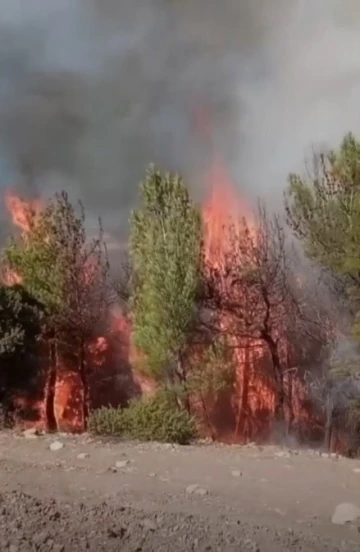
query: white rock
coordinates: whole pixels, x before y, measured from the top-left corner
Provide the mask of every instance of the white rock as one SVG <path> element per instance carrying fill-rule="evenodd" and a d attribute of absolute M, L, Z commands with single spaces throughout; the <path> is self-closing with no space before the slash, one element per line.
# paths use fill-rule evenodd
<path fill-rule="evenodd" d="M 343 525 L 359 520 L 360 520 L 360 509 L 357 505 L 350 503 L 341 503 L 336 506 L 334 513 L 332 517 L 332 524 Z"/>
<path fill-rule="evenodd" d="M 51 443 L 49 449 L 54 452 L 61 450 L 64 446 L 64 444 L 60 441 L 55 441 Z"/>
<path fill-rule="evenodd" d="M 87 453 L 81 453 L 77 455 L 77 458 L 81 460 L 83 460 L 89 458 L 89 454 Z"/>
<path fill-rule="evenodd" d="M 292 456 L 290 452 L 291 451 L 277 451 L 274 456 L 278 458 L 290 458 Z"/>
<path fill-rule="evenodd" d="M 153 521 L 150 519 L 145 519 L 142 523 L 143 527 L 147 530 L 151 531 L 155 531 L 157 528 L 157 524 Z"/>
<path fill-rule="evenodd" d="M 242 474 L 241 471 L 237 470 L 233 470 L 231 473 L 232 476 L 238 478 L 239 476 L 240 478 Z"/>
<path fill-rule="evenodd" d="M 360 474 L 360 468 L 356 468 L 352 471 L 354 471 L 354 473 Z"/>
<path fill-rule="evenodd" d="M 201 487 L 197 484 L 191 484 L 193 485 L 189 485 L 186 489 L 186 493 L 191 495 L 194 494 L 195 494 L 199 496 L 204 496 L 209 493 L 208 492 L 207 489 Z"/>
<path fill-rule="evenodd" d="M 202 487 L 199 488 L 195 490 L 195 494 L 199 496 L 206 496 L 208 494 L 208 490 L 204 488 L 200 488 Z"/>
<path fill-rule="evenodd" d="M 130 463 L 129 460 L 125 460 L 121 461 L 117 461 L 115 465 L 116 468 L 121 469 L 125 467 Z"/>
<path fill-rule="evenodd" d="M 30 429 L 26 429 L 23 433 L 24 438 L 29 439 L 36 439 L 39 435 L 39 433 L 36 428 L 28 428 Z"/>

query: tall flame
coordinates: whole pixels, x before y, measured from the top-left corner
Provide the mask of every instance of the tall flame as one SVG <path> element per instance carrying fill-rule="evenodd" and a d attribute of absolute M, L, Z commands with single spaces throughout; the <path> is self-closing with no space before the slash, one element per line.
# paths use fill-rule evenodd
<path fill-rule="evenodd" d="M 220 270 L 217 277 L 221 276 L 221 269 L 225 263 L 227 254 L 231 252 L 234 243 L 233 238 L 235 233 L 239 239 L 246 239 L 246 232 L 250 232 L 251 238 L 256 242 L 257 230 L 252 210 L 248 202 L 237 194 L 225 166 L 218 159 L 208 176 L 208 180 L 210 187 L 210 195 L 203 211 L 205 227 L 205 258 L 209 266 Z M 259 363 L 264 355 L 265 345 L 258 340 L 245 337 L 235 337 L 231 338 L 233 344 L 236 364 L 236 386 L 235 395 L 236 425 L 233 440 L 252 438 L 259 429 L 256 424 L 256 413 L 266 408 L 270 410 L 272 406 L 273 398 L 269 390 L 256 373 L 255 365 Z M 225 334 L 236 322 L 229 314 L 219 313 L 219 324 Z M 224 286 L 221 284 L 224 293 L 234 293 L 233 290 L 228 290 L 225 281 Z M 256 392 L 251 391 L 255 388 Z"/>
<path fill-rule="evenodd" d="M 42 203 L 38 200 L 27 201 L 12 193 L 6 193 L 4 201 L 7 209 L 15 226 L 20 229 L 24 237 L 31 231 L 31 222 L 34 216 L 36 217 L 42 208 Z M 6 286 L 13 286 L 22 283 L 23 279 L 22 276 L 15 271 L 7 267 L 3 270 L 2 279 Z"/>

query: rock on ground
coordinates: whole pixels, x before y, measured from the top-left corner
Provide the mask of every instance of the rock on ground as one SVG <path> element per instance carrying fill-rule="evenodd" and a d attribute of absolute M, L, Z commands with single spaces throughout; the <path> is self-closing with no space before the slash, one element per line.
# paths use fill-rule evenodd
<path fill-rule="evenodd" d="M 38 499 L 18 491 L 4 493 L 0 494 L 0 534 L 1 550 L 15 552 L 27 552 L 34 550 L 41 552 L 73 552 L 74 550 L 92 552 L 113 552 L 121 550 L 132 552 L 181 552 L 195 550 L 203 551 L 240 552 L 322 552 L 339 550 L 323 539 L 308 536 L 300 532 L 288 531 L 279 532 L 270 528 L 263 528 L 243 523 L 241 519 L 230 521 L 224 517 L 217 520 L 209 520 L 193 515 L 166 513 L 146 513 L 124 506 L 113 507 L 104 503 L 94 505 L 82 503 L 74 504 L 58 503 L 54 500 Z M 347 543 L 346 552 L 357 552 L 358 548 Z"/>
<path fill-rule="evenodd" d="M 360 479 L 355 470 L 359 468 L 359 461 L 320 457 L 318 451 L 280 449 L 276 446 L 260 447 L 255 446 L 199 445 L 176 447 L 154 443 L 129 443 L 106 439 L 91 439 L 86 435 L 44 435 L 40 438 L 20 438 L 18 433 L 0 432 L 0 552 L 71 552 L 75 550 L 141 552 L 189 551 L 228 552 L 359 552 L 360 538 L 357 521 L 338 525 L 331 523 L 336 504 L 345 503 L 359 506 Z"/>
<path fill-rule="evenodd" d="M 56 452 L 60 450 L 64 447 L 64 444 L 62 442 L 58 441 L 55 441 L 51 443 L 49 448 L 50 448 L 51 451 Z"/>
<path fill-rule="evenodd" d="M 350 503 L 342 503 L 337 505 L 335 509 L 334 513 L 332 517 L 332 523 L 339 525 L 343 525 L 354 522 L 359 521 L 360 523 L 360 509 L 357 505 Z"/>

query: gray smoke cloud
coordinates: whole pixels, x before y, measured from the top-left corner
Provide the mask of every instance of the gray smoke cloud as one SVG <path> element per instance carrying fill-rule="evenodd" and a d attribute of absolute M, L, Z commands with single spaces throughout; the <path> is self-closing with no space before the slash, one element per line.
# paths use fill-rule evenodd
<path fill-rule="evenodd" d="M 74 197 L 80 197 L 91 214 L 102 215 L 106 229 L 122 234 L 126 229 L 129 211 L 136 199 L 138 184 L 148 163 L 155 162 L 165 169 L 182 171 L 198 196 L 205 190 L 202 177 L 215 149 L 222 155 L 237 186 L 253 195 L 261 194 L 271 202 L 280 201 L 288 171 L 301 169 L 307 149 L 314 144 L 335 145 L 345 131 L 359 131 L 360 62 L 360 5 L 356 0 L 217 0 L 5 0 L 0 1 L 0 190 L 9 185 L 27 194 L 50 194 L 56 189 L 68 189 Z M 200 131 L 199 115 L 202 108 L 210 113 L 212 138 Z"/>

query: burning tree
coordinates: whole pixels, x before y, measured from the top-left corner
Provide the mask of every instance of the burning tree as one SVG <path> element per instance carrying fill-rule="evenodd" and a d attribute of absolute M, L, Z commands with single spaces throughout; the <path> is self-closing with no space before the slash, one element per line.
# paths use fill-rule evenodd
<path fill-rule="evenodd" d="M 176 175 L 167 174 L 163 175 L 151 166 L 142 185 L 142 207 L 133 213 L 131 229 L 131 255 L 133 270 L 132 318 L 136 345 L 145 356 L 148 369 L 157 379 L 186 384 L 186 371 L 185 356 L 189 338 L 193 333 L 196 316 L 200 277 L 202 233 L 200 213 L 190 198 L 189 193 L 181 178 Z"/>
<path fill-rule="evenodd" d="M 285 363 L 282 354 L 282 348 L 284 340 L 285 316 L 286 310 L 290 303 L 290 289 L 288 285 L 289 265 L 286 252 L 284 231 L 277 216 L 270 220 L 263 206 L 259 203 L 257 222 L 236 215 L 229 219 L 222 229 L 223 238 L 226 242 L 226 246 L 222 248 L 221 255 L 215 263 L 213 258 L 209 258 L 205 268 L 206 272 L 205 279 L 207 283 L 206 302 L 212 323 L 217 324 L 217 332 L 231 336 L 234 349 L 263 346 L 265 344 L 270 355 L 272 370 L 272 380 L 275 385 L 275 418 L 284 422 L 286 414 L 286 396 L 284 382 Z M 247 387 L 245 380 L 243 387 Z"/>
<path fill-rule="evenodd" d="M 69 201 L 67 196 L 64 192 L 56 197 L 52 214 L 53 235 L 59 247 L 62 270 L 62 295 L 61 306 L 57 312 L 56 321 L 62 345 L 63 354 L 67 355 L 70 363 L 74 365 L 80 376 L 83 396 L 82 409 L 83 426 L 86 430 L 90 405 L 89 384 L 88 379 L 89 373 L 94 367 L 93 350 L 97 343 L 101 346 L 104 335 L 108 335 L 111 330 L 110 317 L 110 308 L 114 300 L 112 286 L 109 273 L 109 264 L 106 245 L 100 220 L 97 236 L 89 240 L 85 228 L 85 213 L 82 203 L 78 202 L 79 214 Z"/>
<path fill-rule="evenodd" d="M 60 354 L 74 362 L 80 376 L 83 388 L 83 423 L 85 428 L 89 409 L 89 394 L 87 377 L 89 368 L 89 360 L 86 356 L 89 346 L 106 331 L 111 297 L 111 289 L 109 279 L 109 266 L 101 226 L 97 237 L 89 243 L 85 232 L 85 217 L 83 207 L 79 202 L 80 215 L 69 201 L 67 194 L 64 192 L 49 201 L 43 208 L 37 210 L 23 204 L 21 219 L 23 230 L 19 239 L 12 242 L 5 252 L 7 274 L 15 274 L 22 282 L 23 287 L 44 306 L 45 316 L 42 339 L 48 351 L 48 367 L 45 391 L 45 414 L 48 430 L 56 429 L 57 425 L 54 408 L 55 388 L 60 360 Z"/>

